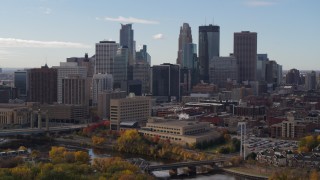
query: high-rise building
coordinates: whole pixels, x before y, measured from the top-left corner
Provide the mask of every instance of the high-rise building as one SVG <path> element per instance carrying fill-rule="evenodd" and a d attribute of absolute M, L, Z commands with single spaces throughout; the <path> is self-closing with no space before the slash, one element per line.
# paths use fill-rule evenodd
<path fill-rule="evenodd" d="M 110 117 L 110 103 L 111 99 L 116 99 L 125 98 L 127 94 L 127 92 L 125 91 L 102 91 L 102 92 L 98 94 L 98 103 L 97 107 L 98 109 L 98 113 L 99 117 L 104 119 L 107 118 L 109 119 Z"/>
<path fill-rule="evenodd" d="M 136 52 L 136 63 L 142 62 L 145 63 L 145 62 L 149 64 L 150 67 L 151 63 L 151 57 L 147 51 L 147 45 L 143 45 L 143 48 L 139 50 L 141 51 Z"/>
<path fill-rule="evenodd" d="M 314 71 L 312 71 L 306 74 L 306 78 L 305 82 L 306 90 L 315 90 L 317 86 L 317 79 L 316 72 Z"/>
<path fill-rule="evenodd" d="M 239 82 L 241 83 L 244 81 L 256 81 L 257 58 L 257 32 L 243 31 L 242 32 L 238 32 L 234 33 L 234 55 L 238 62 L 239 68 L 239 72 L 238 70 L 239 76 Z"/>
<path fill-rule="evenodd" d="M 90 58 L 86 52 L 84 57 L 71 57 L 66 59 L 67 62 L 73 62 L 77 63 L 78 66 L 82 66 L 87 68 L 87 77 L 93 77 L 94 72 L 95 70 L 94 65 L 95 67 L 95 55 L 91 57 Z"/>
<path fill-rule="evenodd" d="M 27 98 L 28 82 L 27 70 L 26 72 L 25 70 L 23 71 L 19 70 L 14 72 L 14 85 L 18 90 L 18 98 L 24 100 L 28 99 Z"/>
<path fill-rule="evenodd" d="M 261 82 L 264 81 L 266 81 L 266 76 L 265 78 L 266 72 L 266 66 L 269 60 L 268 55 L 266 54 L 257 54 L 257 71 L 256 69 L 257 76 L 257 80 Z"/>
<path fill-rule="evenodd" d="M 38 102 L 42 104 L 51 104 L 55 102 L 57 102 L 57 69 L 51 68 L 49 68 L 46 63 L 46 65 L 39 68 L 30 69 L 28 72 L 28 80 L 29 88 L 28 92 L 29 98 L 28 98 L 30 102 Z"/>
<path fill-rule="evenodd" d="M 149 94 L 151 92 L 150 89 L 150 83 L 151 75 L 150 77 L 151 72 L 150 69 L 150 65 L 148 63 L 138 62 L 134 65 L 133 72 L 133 80 L 139 80 L 141 81 L 142 89 L 142 93 L 145 94 Z"/>
<path fill-rule="evenodd" d="M 114 41 L 101 41 L 98 43 L 96 43 L 96 47 L 95 62 L 95 73 L 97 74 L 99 73 L 104 74 L 108 73 L 109 74 L 113 74 L 113 65 L 117 50 L 118 50 L 119 46 L 119 44 Z"/>
<path fill-rule="evenodd" d="M 93 93 L 92 97 L 93 97 L 92 101 L 93 105 L 97 105 L 98 101 L 98 94 L 106 90 L 109 91 L 113 90 L 113 78 L 111 74 L 96 74 L 93 76 L 92 83 L 92 93 Z"/>
<path fill-rule="evenodd" d="M 301 84 L 300 71 L 296 69 L 291 69 L 287 72 L 286 77 L 286 84 L 295 85 Z"/>
<path fill-rule="evenodd" d="M 110 129 L 113 130 L 120 130 L 121 121 L 122 122 L 126 122 L 126 123 L 130 122 L 132 123 L 137 122 L 140 126 L 145 125 L 148 119 L 151 115 L 151 102 L 150 97 L 140 96 L 135 96 L 134 94 L 130 94 L 127 98 L 115 99 L 111 99 L 110 102 Z"/>
<path fill-rule="evenodd" d="M 64 104 L 83 105 L 88 105 L 89 103 L 89 85 L 88 87 L 89 78 L 83 76 L 79 74 L 70 74 L 66 77 L 62 78 L 62 103 Z"/>
<path fill-rule="evenodd" d="M 57 102 L 59 103 L 63 103 L 62 100 L 62 79 L 68 77 L 68 75 L 74 74 L 79 75 L 83 78 L 86 78 L 87 76 L 87 68 L 83 66 L 77 66 L 79 65 L 75 62 L 60 62 L 60 66 L 54 66 L 51 68 L 57 69 Z"/>
<path fill-rule="evenodd" d="M 214 57 L 211 62 L 210 60 L 209 69 L 209 77 L 210 83 L 212 83 L 216 85 L 218 85 L 219 88 L 225 88 L 228 81 L 229 82 L 237 81 L 238 75 L 238 66 L 237 61 L 234 56 L 229 56 L 231 57 Z"/>
<path fill-rule="evenodd" d="M 113 72 L 114 88 L 121 88 L 121 83 L 126 82 L 128 77 L 128 48 L 126 47 L 119 47 L 117 51 L 114 62 Z"/>
<path fill-rule="evenodd" d="M 220 53 L 220 27 L 211 24 L 207 26 L 199 26 L 199 62 L 200 80 L 207 82 L 209 81 L 209 60 L 210 62 L 213 57 L 219 57 Z"/>
<path fill-rule="evenodd" d="M 179 42 L 178 49 L 178 53 L 177 64 L 179 64 L 183 67 L 185 67 L 183 60 L 183 56 L 185 48 L 185 45 L 192 43 L 192 39 L 191 28 L 188 23 L 182 23 L 184 24 L 180 27 Z"/>
<path fill-rule="evenodd" d="M 180 66 L 176 64 L 164 63 L 165 64 L 158 65 L 154 65 L 152 68 L 152 95 L 155 96 L 166 97 L 169 102 L 174 98 L 179 101 L 180 97 Z"/>
<path fill-rule="evenodd" d="M 129 59 L 129 64 L 132 65 L 135 63 L 135 47 L 134 36 L 134 32 L 132 28 L 132 24 L 121 24 L 120 35 L 120 46 L 124 46 L 128 47 L 129 53 L 128 51 Z"/>
<path fill-rule="evenodd" d="M 199 83 L 199 63 L 197 55 L 197 48 L 196 44 L 191 43 L 184 45 L 183 58 L 183 66 L 180 67 L 183 68 L 187 68 L 190 70 L 191 78 L 191 86 L 193 86 Z"/>

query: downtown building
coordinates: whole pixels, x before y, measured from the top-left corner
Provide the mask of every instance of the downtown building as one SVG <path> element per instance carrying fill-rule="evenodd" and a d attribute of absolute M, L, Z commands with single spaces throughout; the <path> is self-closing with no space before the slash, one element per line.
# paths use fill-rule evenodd
<path fill-rule="evenodd" d="M 114 62 L 117 52 L 118 48 L 120 47 L 119 44 L 114 41 L 101 41 L 98 43 L 96 43 L 96 49 L 95 60 L 95 74 L 113 74 L 113 70 Z"/>
<path fill-rule="evenodd" d="M 239 69 L 238 71 L 239 77 L 238 81 L 241 83 L 245 81 L 256 81 L 257 57 L 257 32 L 243 31 L 242 32 L 238 32 L 234 33 L 234 53 L 233 53 L 238 62 Z"/>
<path fill-rule="evenodd" d="M 180 66 L 176 64 L 164 63 L 165 64 L 158 65 L 154 65 L 152 68 L 152 96 L 157 97 L 158 101 L 170 102 L 173 100 L 179 101 L 180 99 Z"/>
<path fill-rule="evenodd" d="M 121 126 L 121 123 L 130 123 L 135 124 L 133 123 L 138 123 L 139 126 L 145 125 L 148 119 L 151 115 L 151 102 L 150 97 L 142 96 L 135 96 L 132 92 L 127 98 L 115 99 L 111 99 L 110 102 L 110 129 L 113 130 L 120 130 Z"/>
<path fill-rule="evenodd" d="M 209 82 L 214 84 L 218 86 L 220 88 L 225 88 L 227 85 L 227 83 L 235 84 L 236 81 L 237 83 L 238 77 L 238 64 L 236 59 L 233 55 L 228 57 L 213 57 L 209 64 Z"/>
<path fill-rule="evenodd" d="M 131 65 L 135 64 L 135 55 L 136 51 L 134 37 L 134 32 L 132 28 L 132 24 L 121 24 L 120 35 L 120 46 L 129 48 L 128 49 L 128 61 L 129 65 Z"/>
<path fill-rule="evenodd" d="M 220 53 L 220 28 L 219 26 L 211 25 L 211 24 L 207 26 L 199 26 L 199 66 L 200 80 L 204 80 L 202 81 L 207 82 L 209 81 L 209 61 L 211 61 L 213 57 L 219 57 Z"/>
<path fill-rule="evenodd" d="M 28 90 L 28 77 L 27 70 L 19 70 L 14 72 L 14 87 L 17 88 L 18 92 L 18 98 L 25 101 L 27 100 Z"/>
<path fill-rule="evenodd" d="M 94 106 L 96 106 L 98 102 L 98 94 L 104 91 L 109 91 L 113 90 L 113 76 L 110 74 L 96 74 L 93 76 L 92 83 L 92 95 L 93 99 L 92 102 Z"/>
<path fill-rule="evenodd" d="M 29 94 L 28 101 L 31 102 L 38 102 L 42 104 L 52 104 L 57 101 L 57 69 L 51 68 L 50 68 L 46 65 L 40 68 L 36 68 L 28 70 L 28 82 L 29 86 L 28 90 Z"/>
<path fill-rule="evenodd" d="M 185 46 L 190 43 L 192 43 L 192 39 L 191 28 L 188 23 L 183 23 L 183 24 L 180 28 L 179 40 L 178 49 L 178 53 L 177 64 L 179 64 L 182 66 L 180 67 L 185 67 L 183 59 L 184 52 L 185 50 Z"/>
<path fill-rule="evenodd" d="M 60 66 L 53 66 L 52 68 L 56 69 L 57 71 L 57 102 L 59 103 L 63 103 L 62 97 L 63 93 L 63 87 L 62 80 L 70 75 L 79 75 L 80 77 L 85 79 L 87 76 L 87 67 L 83 66 L 77 66 L 79 65 L 75 62 L 60 62 Z M 88 85 L 89 87 L 89 84 Z"/>
<path fill-rule="evenodd" d="M 70 74 L 66 77 L 62 78 L 62 104 L 66 104 L 81 105 L 88 106 L 89 104 L 89 100 L 90 94 L 89 85 L 90 79 L 79 74 Z"/>

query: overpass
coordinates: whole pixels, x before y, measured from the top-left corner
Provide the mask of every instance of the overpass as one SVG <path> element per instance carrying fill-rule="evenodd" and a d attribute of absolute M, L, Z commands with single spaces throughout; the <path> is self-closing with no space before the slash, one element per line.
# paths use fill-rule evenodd
<path fill-rule="evenodd" d="M 81 129 L 88 126 L 88 124 L 78 124 L 80 125 L 75 125 L 59 126 L 47 128 L 28 128 L 14 129 L 10 129 L 0 130 L 0 137 L 12 136 L 17 135 L 25 135 L 40 134 L 44 134 L 48 132 L 50 133 L 53 132 L 64 132 L 76 130 Z"/>

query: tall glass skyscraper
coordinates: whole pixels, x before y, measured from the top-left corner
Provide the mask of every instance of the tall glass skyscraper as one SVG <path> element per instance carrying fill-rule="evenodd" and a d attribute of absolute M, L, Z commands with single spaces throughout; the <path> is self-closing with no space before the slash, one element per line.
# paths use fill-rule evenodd
<path fill-rule="evenodd" d="M 134 32 L 132 28 L 132 24 L 121 24 L 120 35 L 120 46 L 124 47 L 124 46 L 128 47 L 129 53 L 129 64 L 132 65 L 134 64 L 135 56 L 135 47 L 134 36 Z"/>
<path fill-rule="evenodd" d="M 27 96 L 27 91 L 28 87 L 27 84 L 28 80 L 27 71 L 15 71 L 14 74 L 14 84 L 16 88 L 17 88 L 19 93 L 18 92 L 19 99 L 21 99 L 26 100 Z"/>
<path fill-rule="evenodd" d="M 178 53 L 177 64 L 179 64 L 183 67 L 187 67 L 183 64 L 183 57 L 185 46 L 190 43 L 192 43 L 192 39 L 191 28 L 188 23 L 183 23 L 183 26 L 180 27 L 179 42 Z"/>
<path fill-rule="evenodd" d="M 206 82 L 210 81 L 209 80 L 209 61 L 211 61 L 213 57 L 219 57 L 220 51 L 220 27 L 211 24 L 207 26 L 199 26 L 199 64 L 200 76 L 200 80 L 204 80 Z"/>

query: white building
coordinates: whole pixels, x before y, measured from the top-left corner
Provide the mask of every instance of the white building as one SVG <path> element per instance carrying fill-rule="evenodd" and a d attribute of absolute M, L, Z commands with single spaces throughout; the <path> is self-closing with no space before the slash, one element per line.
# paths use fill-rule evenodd
<path fill-rule="evenodd" d="M 62 103 L 62 80 L 63 78 L 67 78 L 70 75 L 78 75 L 82 78 L 86 78 L 87 76 L 87 68 L 83 66 L 78 66 L 76 62 L 60 62 L 60 66 L 53 66 L 53 68 L 57 69 L 57 101 L 58 103 Z"/>
<path fill-rule="evenodd" d="M 113 67 L 116 54 L 117 51 L 119 47 L 119 44 L 114 41 L 101 41 L 98 43 L 96 43 L 96 54 L 95 59 L 96 57 L 95 66 L 95 72 L 96 74 L 100 73 L 103 74 L 107 73 L 109 74 L 113 74 Z"/>

